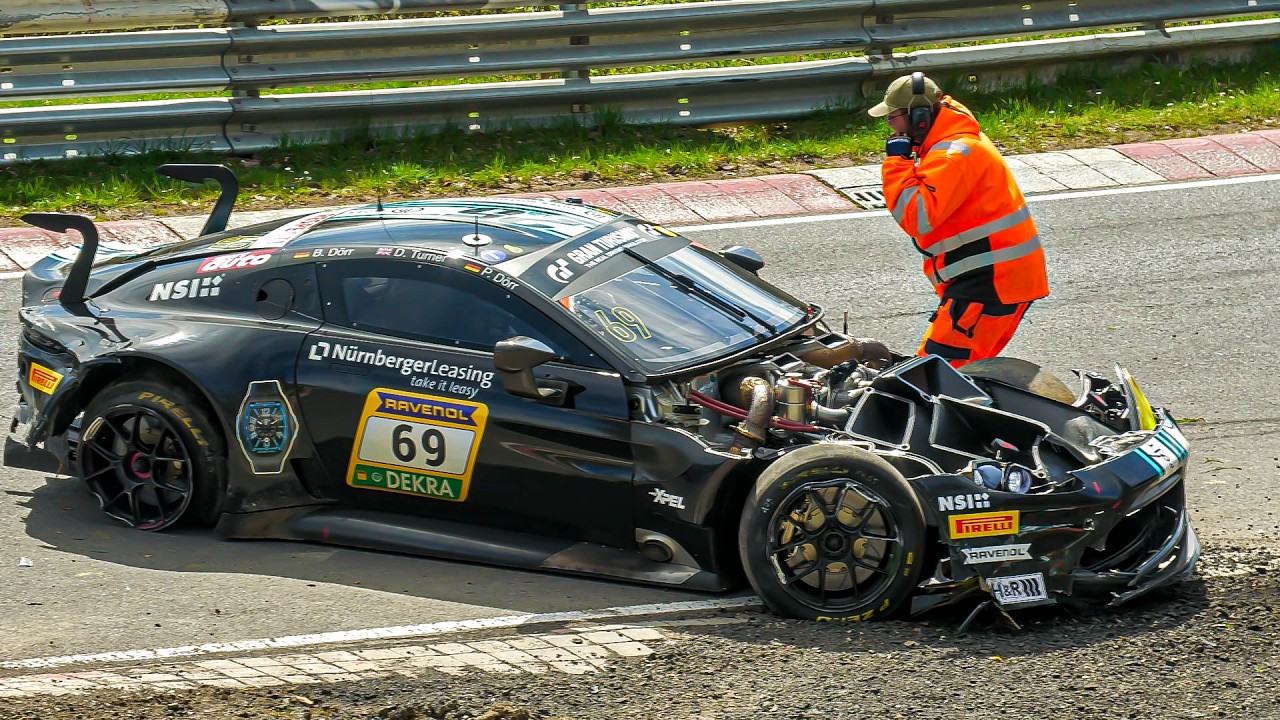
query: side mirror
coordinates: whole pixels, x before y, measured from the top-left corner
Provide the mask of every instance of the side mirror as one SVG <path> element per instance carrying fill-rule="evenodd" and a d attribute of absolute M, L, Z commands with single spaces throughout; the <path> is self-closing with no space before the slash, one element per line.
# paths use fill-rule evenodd
<path fill-rule="evenodd" d="M 755 250 L 742 246 L 733 246 L 719 251 L 720 255 L 725 259 L 749 272 L 756 274 L 764 267 L 765 263 L 763 259 Z"/>
<path fill-rule="evenodd" d="M 494 362 L 501 383 L 508 392 L 517 396 L 543 401 L 554 401 L 564 397 L 567 383 L 559 383 L 565 387 L 558 387 L 552 382 L 549 387 L 540 386 L 532 374 L 534 368 L 556 357 L 555 352 L 543 342 L 526 336 L 515 336 L 495 343 Z"/>

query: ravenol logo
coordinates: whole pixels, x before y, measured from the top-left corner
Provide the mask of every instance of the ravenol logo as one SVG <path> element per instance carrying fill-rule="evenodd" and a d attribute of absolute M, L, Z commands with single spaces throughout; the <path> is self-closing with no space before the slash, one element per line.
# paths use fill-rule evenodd
<path fill-rule="evenodd" d="M 957 539 L 1009 535 L 1016 534 L 1020 527 L 1020 511 L 1016 510 L 968 514 L 948 516 L 947 520 L 950 539 Z"/>
<path fill-rule="evenodd" d="M 476 427 L 477 424 L 473 416 L 478 407 L 424 398 L 420 396 L 404 395 L 381 391 L 377 393 L 379 401 L 377 412 L 407 418 L 449 422 L 455 424 Z"/>

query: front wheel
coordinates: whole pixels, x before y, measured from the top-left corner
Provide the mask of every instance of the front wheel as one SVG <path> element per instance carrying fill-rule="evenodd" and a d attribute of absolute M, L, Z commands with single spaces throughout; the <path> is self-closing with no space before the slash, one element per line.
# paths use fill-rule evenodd
<path fill-rule="evenodd" d="M 745 571 L 755 591 L 771 609 L 786 616 L 823 621 L 863 621 L 891 616 L 911 595 L 921 572 L 926 534 L 924 515 L 916 495 L 904 477 L 886 461 L 861 448 L 837 444 L 820 444 L 797 449 L 765 469 L 745 503 L 739 529 L 739 548 Z"/>

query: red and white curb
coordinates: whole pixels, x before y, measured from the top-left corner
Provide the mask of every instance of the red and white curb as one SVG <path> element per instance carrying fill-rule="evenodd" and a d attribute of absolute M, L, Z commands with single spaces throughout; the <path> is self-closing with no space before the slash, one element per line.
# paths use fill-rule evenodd
<path fill-rule="evenodd" d="M 1192 180 L 1223 178 L 1280 172 L 1280 130 L 1261 130 L 1235 134 L 1120 145 L 1109 147 L 1007 156 L 1006 161 L 1024 193 L 1028 195 L 1113 188 Z M 879 164 L 813 171 L 809 173 L 866 209 L 883 207 Z"/>
<path fill-rule="evenodd" d="M 627 187 L 520 194 L 507 196 L 558 199 L 577 196 L 585 203 L 604 207 L 666 225 L 685 224 L 857 210 L 855 205 L 813 176 L 787 174 L 739 179 L 674 183 Z M 98 224 L 104 245 L 121 247 L 149 247 L 197 236 L 206 218 L 199 216 L 104 222 Z M 51 252 L 75 245 L 79 239 L 26 226 L 15 228 L 0 228 L 0 275 L 19 273 Z M 233 213 L 228 227 L 240 227 L 277 218 L 335 209 L 330 206 L 269 211 Z"/>
<path fill-rule="evenodd" d="M 882 207 L 879 164 L 727 180 L 696 181 L 638 186 L 520 194 L 511 197 L 580 198 L 586 203 L 601 206 L 666 225 L 693 225 L 852 212 Z M 1026 195 L 1139 186 L 1171 182 L 1214 179 L 1280 172 L 1280 130 L 1260 130 L 1241 133 L 1128 144 L 1109 147 L 1006 156 L 1006 160 Z M 128 247 L 148 247 L 195 236 L 203 225 L 204 216 L 102 222 L 99 226 L 104 244 Z M 48 253 L 76 244 L 76 239 L 27 226 L 0 229 L 0 276 L 19 274 Z M 230 227 L 239 227 L 271 219 L 333 209 L 320 207 L 232 214 Z"/>

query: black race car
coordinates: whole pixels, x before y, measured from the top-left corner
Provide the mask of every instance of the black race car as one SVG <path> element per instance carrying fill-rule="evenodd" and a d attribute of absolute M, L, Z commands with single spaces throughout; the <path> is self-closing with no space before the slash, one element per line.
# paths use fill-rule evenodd
<path fill-rule="evenodd" d="M 218 180 L 224 190 L 200 237 L 139 253 L 98 253 L 95 226 L 79 215 L 31 214 L 28 223 L 84 236 L 79 251 L 40 260 L 24 278 L 17 407 L 4 462 L 81 478 L 111 517 L 142 530 L 161 530 L 181 521 L 214 524 L 225 537 L 306 540 L 715 591 L 748 582 L 770 607 L 785 615 L 837 621 L 865 620 L 972 600 L 1006 610 L 1049 604 L 1117 605 L 1190 574 L 1200 549 L 1183 501 L 1188 445 L 1168 412 L 1149 406 L 1131 377 L 1081 372 L 1078 394 L 1030 362 L 994 358 L 956 370 L 936 356 L 904 356 L 826 326 L 822 310 L 759 279 L 760 257 L 742 246 L 714 252 L 663 227 L 580 203 L 506 199 L 382 203 L 225 230 L 238 187 L 225 167 L 181 165 L 160 172 L 189 181 Z"/>

